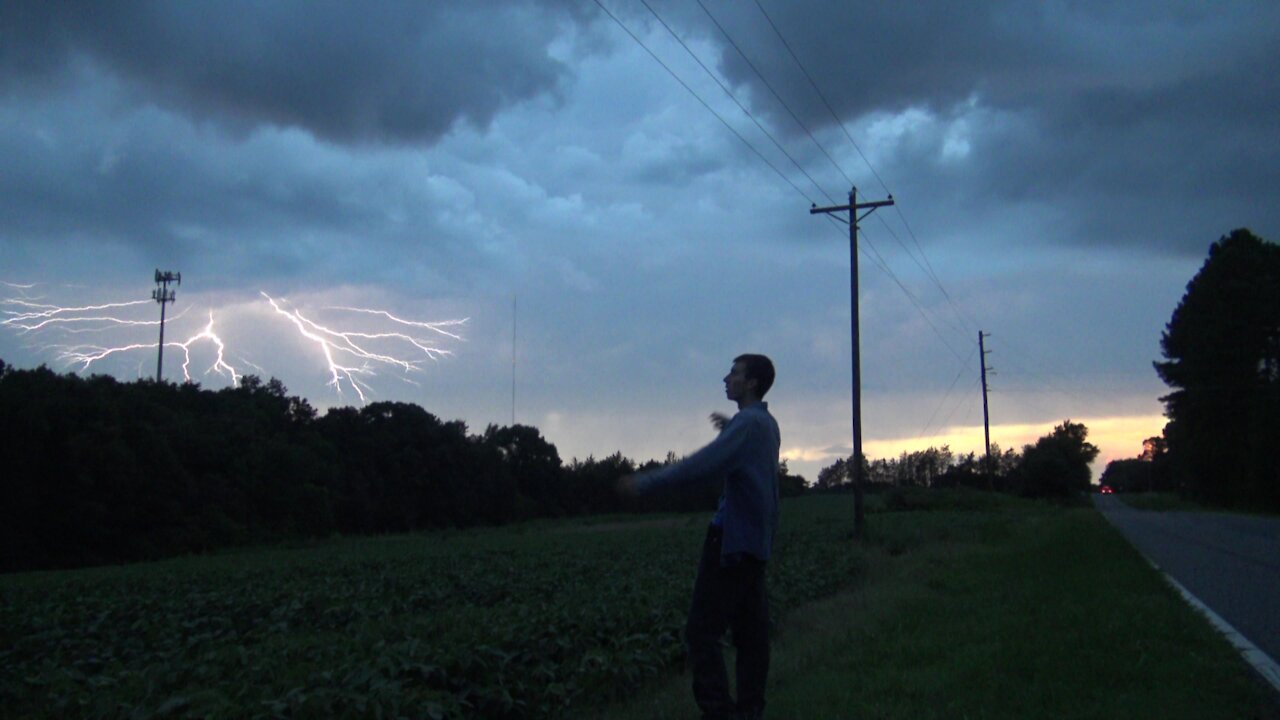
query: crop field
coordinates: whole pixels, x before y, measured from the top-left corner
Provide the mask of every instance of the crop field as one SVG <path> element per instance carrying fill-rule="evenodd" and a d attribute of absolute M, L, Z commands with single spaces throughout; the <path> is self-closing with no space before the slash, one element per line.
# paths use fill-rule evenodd
<path fill-rule="evenodd" d="M 633 695 L 647 679 L 671 672 L 681 664 L 680 634 L 707 514 L 542 521 L 504 528 L 329 541 L 301 548 L 272 548 L 127 566 L 0 577 L 0 714 L 10 717 L 123 718 L 180 717 L 557 717 L 572 709 Z M 770 570 L 771 600 L 777 616 L 806 601 L 832 594 L 859 573 L 859 555 L 847 553 L 852 502 L 846 497 L 813 497 L 785 503 L 777 557 Z"/>
<path fill-rule="evenodd" d="M 540 521 L 501 528 L 329 540 L 302 547 L 274 547 L 120 567 L 0 576 L 0 717 L 29 718 L 682 718 L 696 715 L 682 668 L 681 633 L 707 513 L 687 515 L 619 516 Z M 1228 644 L 1090 507 L 1063 508 L 974 492 L 913 491 L 869 497 L 868 542 L 850 543 L 851 498 L 814 495 L 786 501 L 769 581 L 775 627 L 769 715 L 779 718 L 1090 718 L 1095 717 L 1280 718 L 1280 710 Z"/>

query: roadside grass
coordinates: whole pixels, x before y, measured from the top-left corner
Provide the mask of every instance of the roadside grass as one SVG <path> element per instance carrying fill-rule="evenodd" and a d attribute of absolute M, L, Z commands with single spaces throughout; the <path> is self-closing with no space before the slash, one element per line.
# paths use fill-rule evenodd
<path fill-rule="evenodd" d="M 1280 512 L 1265 507 L 1236 505 L 1217 506 L 1201 503 L 1174 492 L 1139 492 L 1135 493 L 1119 493 L 1114 496 L 1133 509 L 1161 512 L 1172 511 L 1228 513 L 1269 517 L 1280 516 Z"/>
<path fill-rule="evenodd" d="M 1175 493 L 1167 492 L 1143 492 L 1139 493 L 1121 493 L 1114 495 L 1127 505 L 1135 509 L 1161 512 L 1170 511 L 1191 511 L 1196 512 L 1213 511 L 1214 509 L 1184 498 Z"/>
<path fill-rule="evenodd" d="M 772 656 L 768 713 L 770 718 L 1172 718 L 1203 719 L 1280 718 L 1276 699 L 1233 650 L 1094 510 L 1008 502 L 986 511 L 878 513 L 869 517 L 869 541 L 848 548 L 861 556 L 865 572 L 842 592 L 791 611 L 778 626 Z M 583 715 L 621 719 L 697 718 L 686 676 L 660 681 L 639 700 Z"/>

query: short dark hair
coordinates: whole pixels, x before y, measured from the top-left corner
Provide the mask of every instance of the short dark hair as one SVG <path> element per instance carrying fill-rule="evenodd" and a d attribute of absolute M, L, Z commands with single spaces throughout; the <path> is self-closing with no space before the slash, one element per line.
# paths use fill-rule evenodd
<path fill-rule="evenodd" d="M 774 365 L 768 357 L 760 354 L 743 354 L 734 359 L 735 363 L 740 362 L 744 363 L 748 380 L 753 379 L 757 381 L 756 389 L 759 397 L 763 398 L 774 383 L 775 375 Z"/>

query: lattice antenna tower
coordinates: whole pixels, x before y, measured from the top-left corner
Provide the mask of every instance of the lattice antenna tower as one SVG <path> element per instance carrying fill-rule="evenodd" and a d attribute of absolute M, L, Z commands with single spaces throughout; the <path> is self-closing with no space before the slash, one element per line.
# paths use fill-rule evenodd
<path fill-rule="evenodd" d="M 157 382 L 162 381 L 165 311 L 166 305 L 175 301 L 176 297 L 176 292 L 168 287 L 170 283 L 181 285 L 181 272 L 162 271 L 155 269 L 154 280 L 157 287 L 152 293 L 152 298 L 161 305 L 161 313 L 159 335 L 157 370 L 156 378 Z"/>

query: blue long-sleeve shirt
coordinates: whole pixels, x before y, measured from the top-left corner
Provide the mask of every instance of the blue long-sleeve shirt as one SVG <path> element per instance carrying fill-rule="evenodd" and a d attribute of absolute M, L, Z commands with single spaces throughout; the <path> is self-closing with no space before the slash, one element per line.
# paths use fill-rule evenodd
<path fill-rule="evenodd" d="M 726 425 L 714 441 L 678 463 L 639 474 L 637 481 L 637 491 L 647 494 L 657 489 L 723 480 L 724 488 L 714 522 L 722 527 L 723 535 L 721 550 L 722 558 L 744 552 L 765 562 L 769 559 L 778 521 L 778 472 L 780 445 L 780 431 L 765 402 L 761 401 L 741 409 Z"/>

